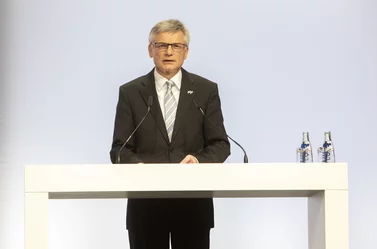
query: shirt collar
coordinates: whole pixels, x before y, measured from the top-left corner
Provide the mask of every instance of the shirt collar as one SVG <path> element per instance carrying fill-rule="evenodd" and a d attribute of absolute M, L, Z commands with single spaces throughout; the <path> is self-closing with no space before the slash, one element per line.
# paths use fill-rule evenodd
<path fill-rule="evenodd" d="M 158 92 L 162 90 L 165 84 L 168 79 L 167 79 L 157 72 L 156 68 L 154 71 L 154 76 L 155 80 L 156 88 Z M 181 85 L 182 77 L 182 72 L 183 71 L 179 70 L 176 75 L 175 75 L 169 80 L 172 81 L 173 81 L 178 89 L 180 89 Z"/>

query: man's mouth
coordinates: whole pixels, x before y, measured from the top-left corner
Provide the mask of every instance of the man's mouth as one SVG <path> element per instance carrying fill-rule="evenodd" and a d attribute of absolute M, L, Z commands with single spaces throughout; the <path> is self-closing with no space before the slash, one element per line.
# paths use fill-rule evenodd
<path fill-rule="evenodd" d="M 172 60 L 163 60 L 164 63 L 174 63 L 176 61 Z"/>

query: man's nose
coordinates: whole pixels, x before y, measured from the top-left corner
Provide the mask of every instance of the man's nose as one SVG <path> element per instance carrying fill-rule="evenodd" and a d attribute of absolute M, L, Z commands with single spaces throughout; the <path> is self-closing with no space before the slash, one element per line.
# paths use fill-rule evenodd
<path fill-rule="evenodd" d="M 173 53 L 172 45 L 170 43 L 165 51 L 165 54 L 170 55 L 174 54 Z"/>

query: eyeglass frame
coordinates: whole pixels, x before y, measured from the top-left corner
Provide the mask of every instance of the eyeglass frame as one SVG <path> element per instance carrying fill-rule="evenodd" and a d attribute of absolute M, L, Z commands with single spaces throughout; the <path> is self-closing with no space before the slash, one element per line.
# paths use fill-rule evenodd
<path fill-rule="evenodd" d="M 183 43 L 173 43 L 157 42 L 151 42 L 152 45 L 153 43 L 154 48 L 156 48 L 158 50 L 163 51 L 167 51 L 169 47 L 170 46 L 172 50 L 172 51 L 176 52 L 180 52 L 184 51 L 185 48 L 188 48 L 188 45 Z M 182 50 L 176 50 L 177 48 L 174 48 L 173 45 L 181 45 L 183 46 L 182 49 L 178 47 L 180 49 Z M 156 43 L 158 46 L 158 44 L 162 45 L 166 45 L 166 48 L 158 47 L 156 47 Z"/>

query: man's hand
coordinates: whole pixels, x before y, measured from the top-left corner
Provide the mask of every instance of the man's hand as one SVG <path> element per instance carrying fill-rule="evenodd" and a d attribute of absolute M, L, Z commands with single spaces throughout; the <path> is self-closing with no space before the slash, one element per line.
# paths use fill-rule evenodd
<path fill-rule="evenodd" d="M 191 155 L 188 155 L 179 163 L 184 164 L 190 164 L 199 163 L 199 162 L 196 157 L 195 157 Z"/>

